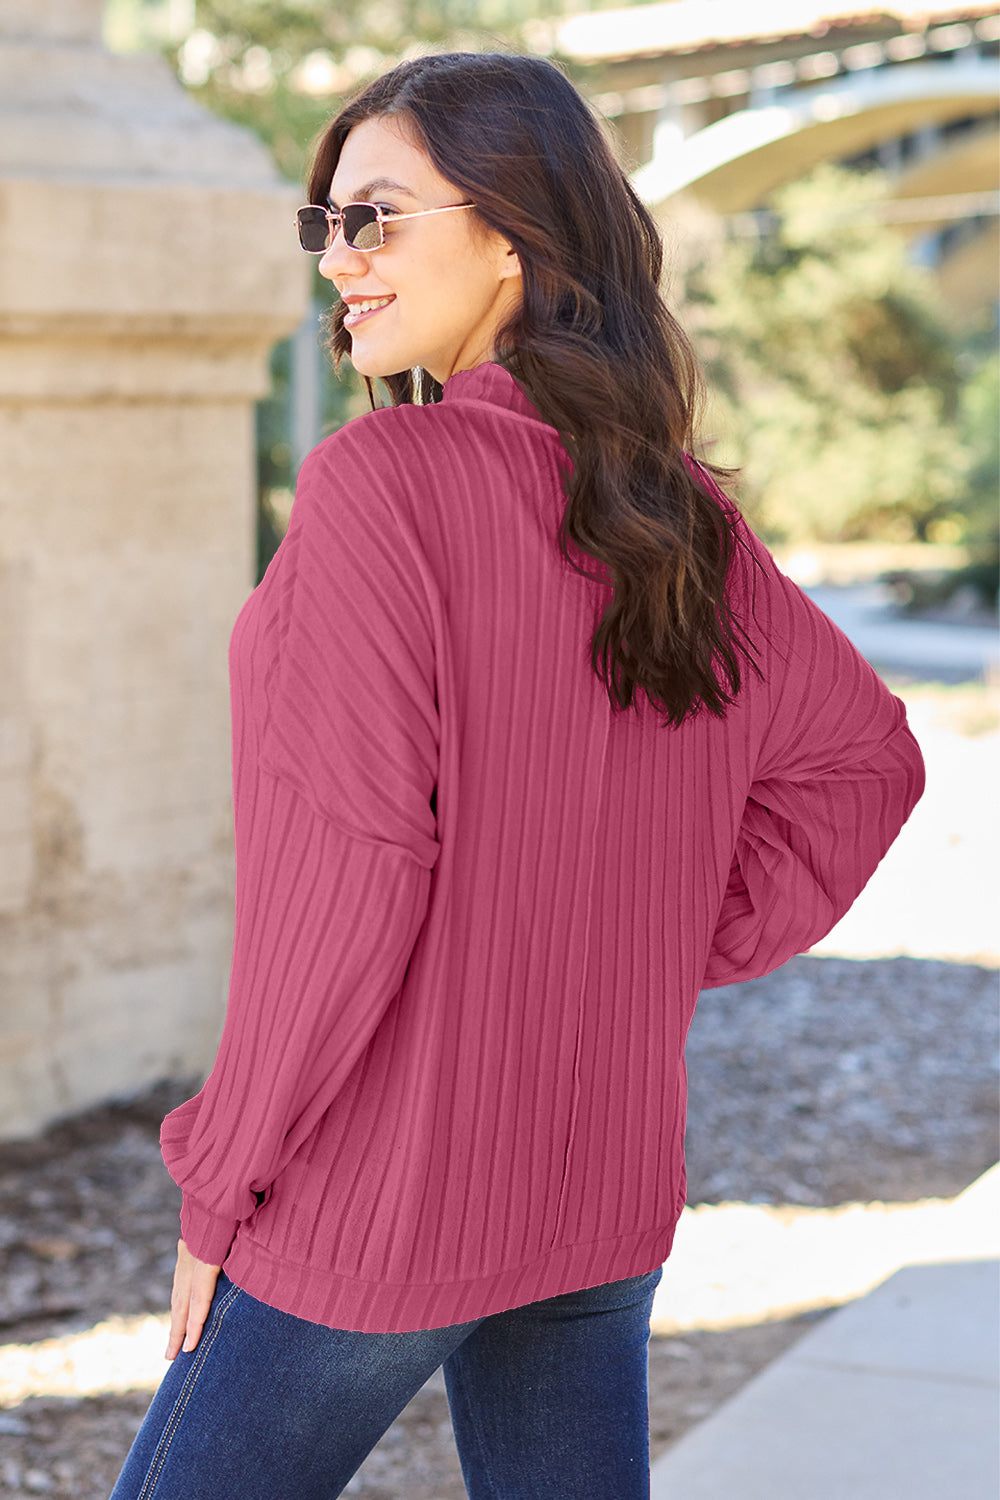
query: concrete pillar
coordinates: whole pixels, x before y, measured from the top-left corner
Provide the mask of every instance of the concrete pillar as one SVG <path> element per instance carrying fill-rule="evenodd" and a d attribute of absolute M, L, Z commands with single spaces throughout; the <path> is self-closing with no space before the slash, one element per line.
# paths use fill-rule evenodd
<path fill-rule="evenodd" d="M 677 66 L 672 60 L 666 60 L 661 69 L 661 83 L 664 90 L 663 101 L 657 115 L 653 131 L 652 150 L 652 160 L 669 159 L 690 133 L 685 127 L 684 107 L 677 94 Z"/>
<path fill-rule="evenodd" d="M 111 56 L 100 45 L 100 0 L 2 0 L 0 7 L 0 1139 L 26 1135 L 68 1112 L 209 1066 L 221 1027 L 232 942 L 232 841 L 227 646 L 232 623 L 253 584 L 254 530 L 253 402 L 267 390 L 268 349 L 303 319 L 309 278 L 291 226 L 298 191 L 283 184 L 260 143 L 195 106 L 156 56 Z"/>

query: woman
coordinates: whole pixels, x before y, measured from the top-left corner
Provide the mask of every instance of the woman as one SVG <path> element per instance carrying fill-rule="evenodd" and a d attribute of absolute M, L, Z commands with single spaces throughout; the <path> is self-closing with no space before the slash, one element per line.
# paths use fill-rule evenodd
<path fill-rule="evenodd" d="M 215 1066 L 202 1091 L 163 1121 L 163 1159 L 184 1192 L 166 1374 L 115 1489 L 114 1498 L 336 1497 L 407 1401 L 442 1363 L 464 1477 L 473 1500 L 627 1500 L 648 1494 L 647 1348 L 651 1302 L 684 1200 L 685 1038 L 699 990 L 763 975 L 826 934 L 859 893 L 920 795 L 923 768 L 902 707 L 829 620 L 788 580 L 691 453 L 698 380 L 689 345 L 657 294 L 661 243 L 585 104 L 552 64 L 516 55 L 447 55 L 405 63 L 365 89 L 323 133 L 298 231 L 338 294 L 331 346 L 393 399 L 320 443 L 303 465 L 287 537 L 236 621 L 231 648 L 237 884 L 235 943 L 226 1023 Z"/>

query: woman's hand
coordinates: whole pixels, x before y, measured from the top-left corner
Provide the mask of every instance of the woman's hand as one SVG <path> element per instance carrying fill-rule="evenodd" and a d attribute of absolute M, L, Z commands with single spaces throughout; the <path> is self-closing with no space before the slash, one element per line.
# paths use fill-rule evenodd
<path fill-rule="evenodd" d="M 207 1264 L 195 1258 L 188 1249 L 183 1239 L 178 1239 L 177 1258 L 171 1297 L 171 1316 L 169 1336 L 165 1359 L 173 1360 L 182 1347 L 187 1353 L 197 1347 L 212 1300 L 221 1266 Z"/>

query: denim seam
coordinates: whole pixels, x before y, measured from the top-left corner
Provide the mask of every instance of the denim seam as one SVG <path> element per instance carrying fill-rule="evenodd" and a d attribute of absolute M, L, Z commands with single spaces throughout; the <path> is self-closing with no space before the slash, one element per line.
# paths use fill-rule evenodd
<path fill-rule="evenodd" d="M 467 1378 L 463 1375 L 461 1379 L 463 1390 L 463 1399 L 470 1428 L 478 1451 L 480 1473 L 477 1477 L 476 1493 L 480 1500 L 502 1500 L 502 1496 L 496 1486 L 490 1463 L 490 1447 L 482 1422 L 482 1412 L 480 1403 L 470 1398 Z M 458 1355 L 466 1340 L 452 1353 Z M 489 1322 L 488 1318 L 482 1321 Z"/>
<path fill-rule="evenodd" d="M 480 1474 L 479 1479 L 486 1482 L 491 1500 L 499 1500 L 490 1470 L 489 1459 L 489 1447 L 481 1426 L 479 1408 L 474 1401 L 469 1400 L 467 1386 L 464 1399 L 479 1452 Z M 478 1482 L 476 1489 L 482 1494 Z"/>
<path fill-rule="evenodd" d="M 179 1396 L 173 1408 L 137 1500 L 145 1500 L 152 1495 L 160 1480 L 170 1449 L 186 1407 L 192 1395 L 209 1353 L 220 1331 L 225 1314 L 241 1292 L 241 1288 L 233 1285 L 218 1307 L 207 1337 L 203 1337 L 196 1360 L 189 1371 Z"/>

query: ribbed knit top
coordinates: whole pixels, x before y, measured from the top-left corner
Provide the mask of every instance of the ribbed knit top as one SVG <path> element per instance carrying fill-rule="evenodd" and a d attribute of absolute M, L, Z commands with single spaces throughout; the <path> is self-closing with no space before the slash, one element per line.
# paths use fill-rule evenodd
<path fill-rule="evenodd" d="M 259 1300 L 322 1325 L 371 1332 L 406 1331 L 463 1322 L 542 1298 L 650 1271 L 666 1259 L 684 1199 L 685 1039 L 699 990 L 763 975 L 825 935 L 859 894 L 921 793 L 924 768 L 900 701 L 740 520 L 728 598 L 760 652 L 761 679 L 747 668 L 738 700 L 722 720 L 704 712 L 671 729 L 641 694 L 635 710 L 615 712 L 590 662 L 590 639 L 612 589 L 571 569 L 557 547 L 564 448 L 507 371 L 491 362 L 449 379 L 440 404 L 368 413 L 320 443 L 303 465 L 287 534 L 236 621 L 230 644 L 236 873 L 235 935 L 226 1020 L 215 1064 L 201 1092 L 166 1117 L 160 1134 L 165 1164 L 183 1191 L 181 1232 L 189 1249 Z"/>

